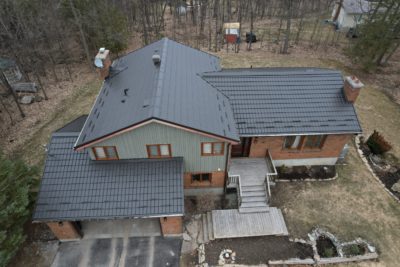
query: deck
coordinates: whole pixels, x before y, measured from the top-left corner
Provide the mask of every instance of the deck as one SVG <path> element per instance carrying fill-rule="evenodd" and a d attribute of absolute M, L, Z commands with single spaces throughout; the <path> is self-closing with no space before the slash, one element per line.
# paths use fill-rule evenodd
<path fill-rule="evenodd" d="M 261 236 L 274 235 L 288 235 L 288 233 L 283 216 L 280 210 L 276 208 L 270 207 L 269 212 L 255 213 L 239 213 L 238 210 L 212 210 L 212 224 L 214 236 L 215 239 Z"/>
<path fill-rule="evenodd" d="M 247 186 L 262 184 L 264 183 L 266 175 L 268 171 L 266 160 L 265 158 L 231 158 L 230 164 L 229 173 L 233 175 L 240 175 L 242 185 Z"/>

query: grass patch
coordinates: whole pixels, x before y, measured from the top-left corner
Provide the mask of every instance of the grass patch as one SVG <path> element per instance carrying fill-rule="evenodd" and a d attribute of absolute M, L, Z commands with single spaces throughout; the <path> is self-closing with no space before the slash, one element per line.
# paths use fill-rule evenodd
<path fill-rule="evenodd" d="M 81 115 L 89 113 L 93 103 L 101 85 L 100 81 L 93 80 L 83 86 L 76 88 L 76 91 L 68 98 L 63 101 L 63 104 L 58 107 L 53 114 L 49 115 L 46 121 L 36 129 L 32 129 L 35 131 L 32 138 L 27 140 L 14 151 L 11 156 L 13 158 L 21 158 L 27 162 L 38 165 L 41 168 L 43 168 L 45 157 L 45 146 L 48 144 L 51 133 L 60 128 L 65 124 Z"/>

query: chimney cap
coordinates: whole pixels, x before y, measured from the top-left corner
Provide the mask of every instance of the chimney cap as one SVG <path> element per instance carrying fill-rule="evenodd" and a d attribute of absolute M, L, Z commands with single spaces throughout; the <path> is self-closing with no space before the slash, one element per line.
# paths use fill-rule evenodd
<path fill-rule="evenodd" d="M 362 89 L 360 88 L 364 87 L 364 85 L 356 76 L 347 76 L 345 79 L 353 89 Z"/>
<path fill-rule="evenodd" d="M 161 58 L 159 54 L 154 54 L 152 57 L 153 63 L 156 65 L 160 64 L 161 60 Z"/>

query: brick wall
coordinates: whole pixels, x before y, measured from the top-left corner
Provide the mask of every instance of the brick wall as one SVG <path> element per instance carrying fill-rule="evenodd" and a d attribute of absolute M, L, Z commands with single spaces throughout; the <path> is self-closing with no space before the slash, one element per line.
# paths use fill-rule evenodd
<path fill-rule="evenodd" d="M 192 183 L 191 178 L 191 174 L 193 173 L 185 173 L 184 176 L 184 188 L 187 189 L 203 188 L 216 187 L 224 187 L 225 177 L 225 172 L 223 171 L 218 171 L 216 172 L 212 172 L 211 183 L 205 182 L 201 183 L 197 182 L 196 183 Z"/>
<path fill-rule="evenodd" d="M 166 236 L 173 235 L 177 235 L 182 234 L 183 230 L 182 221 L 182 217 L 178 216 L 173 216 L 175 217 L 164 217 L 160 218 L 160 222 L 163 235 Z"/>
<path fill-rule="evenodd" d="M 79 239 L 82 237 L 78 228 L 75 222 L 63 221 L 65 222 L 48 222 L 47 224 L 56 237 L 60 240 L 66 240 L 70 239 L 74 240 L 75 239 Z"/>
<path fill-rule="evenodd" d="M 343 135 L 328 135 L 326 139 L 322 148 L 314 150 L 308 150 L 304 149 L 300 151 L 292 150 L 284 150 L 283 145 L 284 137 L 281 136 L 277 137 L 263 137 L 253 138 L 250 150 L 250 154 L 249 157 L 265 157 L 267 148 L 271 155 L 274 160 L 294 159 L 313 158 L 321 158 L 338 157 L 340 154 L 345 144 L 351 139 L 352 135 L 348 134 Z"/>

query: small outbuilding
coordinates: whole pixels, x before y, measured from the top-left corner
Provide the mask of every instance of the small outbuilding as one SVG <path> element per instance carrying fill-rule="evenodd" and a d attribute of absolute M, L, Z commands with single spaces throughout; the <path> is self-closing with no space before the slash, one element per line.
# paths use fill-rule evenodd
<path fill-rule="evenodd" d="M 339 0 L 335 5 L 332 14 L 332 19 L 338 29 L 356 29 L 357 25 L 361 24 L 370 10 L 371 10 L 372 6 L 371 2 L 364 0 Z"/>

